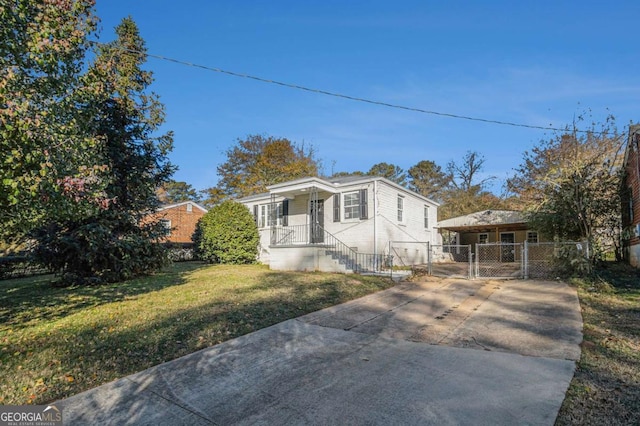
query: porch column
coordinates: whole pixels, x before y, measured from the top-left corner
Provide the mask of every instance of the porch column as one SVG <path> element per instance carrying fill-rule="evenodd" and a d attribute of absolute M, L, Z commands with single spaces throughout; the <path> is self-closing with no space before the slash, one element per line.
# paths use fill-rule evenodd
<path fill-rule="evenodd" d="M 277 211 L 275 200 L 275 194 L 271 193 L 270 204 L 267 213 L 267 221 L 269 221 L 270 229 L 270 239 L 271 245 L 275 245 L 277 241 L 276 233 Z"/>

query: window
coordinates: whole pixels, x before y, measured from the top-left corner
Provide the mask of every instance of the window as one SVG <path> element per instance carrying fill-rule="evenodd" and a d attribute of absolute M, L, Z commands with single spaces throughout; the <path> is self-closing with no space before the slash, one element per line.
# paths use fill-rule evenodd
<path fill-rule="evenodd" d="M 428 229 L 429 227 L 429 206 L 424 205 L 424 225 L 425 229 Z"/>
<path fill-rule="evenodd" d="M 344 193 L 344 219 L 356 219 L 360 218 L 360 193 L 359 191 Z"/>
<path fill-rule="evenodd" d="M 527 234 L 527 242 L 530 243 L 538 243 L 538 232 L 534 231 L 528 231 Z"/>
<path fill-rule="evenodd" d="M 189 214 L 190 213 L 193 211 L 193 205 L 190 203 L 189 202 L 186 206 L 186 210 Z"/>
<path fill-rule="evenodd" d="M 343 220 L 350 220 L 357 219 L 364 220 L 368 218 L 368 197 L 367 189 L 363 189 L 344 193 L 342 195 L 338 194 L 334 197 L 334 222 L 340 221 L 340 206 L 339 197 L 342 196 L 343 204 Z"/>
<path fill-rule="evenodd" d="M 258 220 L 258 227 L 279 226 L 286 226 L 284 216 L 285 216 L 283 202 L 278 202 L 280 203 L 270 204 L 272 203 L 260 205 Z"/>
<path fill-rule="evenodd" d="M 487 244 L 488 242 L 488 238 L 489 234 L 487 233 L 481 233 L 479 234 L 478 235 L 478 243 L 481 244 Z"/>
<path fill-rule="evenodd" d="M 397 200 L 397 218 L 398 222 L 403 222 L 404 218 L 404 197 L 400 195 L 398 195 Z"/>
<path fill-rule="evenodd" d="M 160 222 L 163 226 L 165 231 L 165 236 L 170 236 L 171 234 L 172 225 L 171 220 L 165 219 L 161 219 Z"/>

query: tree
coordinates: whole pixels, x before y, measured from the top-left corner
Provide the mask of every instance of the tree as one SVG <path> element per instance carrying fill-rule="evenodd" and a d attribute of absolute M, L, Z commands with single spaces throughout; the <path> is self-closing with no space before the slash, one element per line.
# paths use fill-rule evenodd
<path fill-rule="evenodd" d="M 465 191 L 479 191 L 483 190 L 487 183 L 495 179 L 495 177 L 491 176 L 481 180 L 477 181 L 478 174 L 482 171 L 485 161 L 484 156 L 477 152 L 468 151 L 463 158 L 461 163 L 450 161 L 447 166 L 447 171 L 449 175 L 451 184 L 457 189 Z"/>
<path fill-rule="evenodd" d="M 160 203 L 163 204 L 173 204 L 187 201 L 200 202 L 200 197 L 197 191 L 187 182 L 170 180 L 161 186 L 156 190 L 156 194 Z"/>
<path fill-rule="evenodd" d="M 77 104 L 82 86 L 80 76 L 88 44 L 88 37 L 95 32 L 94 0 L 0 0 L 0 151 L 2 155 L 0 162 L 0 239 L 24 235 L 32 228 L 43 221 L 43 212 L 60 211 L 68 207 L 65 203 L 57 202 L 61 193 L 78 183 L 82 183 L 82 191 L 75 192 L 95 207 L 102 202 L 102 193 L 94 177 L 96 170 L 90 160 L 97 140 L 91 135 L 86 133 L 83 121 L 79 119 Z M 79 210 L 77 201 L 72 207 Z"/>
<path fill-rule="evenodd" d="M 347 177 L 358 176 L 363 176 L 367 175 L 365 173 L 360 171 L 346 172 L 342 171 L 344 172 L 337 172 L 332 174 L 331 178 Z"/>
<path fill-rule="evenodd" d="M 94 152 L 99 158 L 99 165 L 94 176 L 103 189 L 105 201 L 99 209 L 49 215 L 45 226 L 37 228 L 32 234 L 39 242 L 34 255 L 43 263 L 62 274 L 66 282 L 114 282 L 152 271 L 163 265 L 166 259 L 163 248 L 156 241 L 165 234 L 164 226 L 157 220 L 143 219 L 158 206 L 155 189 L 167 182 L 174 169 L 166 157 L 172 146 L 172 134 L 154 135 L 164 120 L 163 107 L 154 93 L 147 94 L 146 90 L 153 80 L 150 72 L 142 70 L 141 66 L 146 60 L 145 45 L 132 18 L 126 18 L 116 28 L 117 39 L 99 47 L 98 55 L 85 77 L 85 102 L 81 109 L 89 131 L 99 142 Z M 78 198 L 76 182 L 71 182 L 66 196 L 71 199 Z"/>
<path fill-rule="evenodd" d="M 402 186 L 406 186 L 407 182 L 406 183 L 407 176 L 404 170 L 399 166 L 383 162 L 376 164 L 372 166 L 367 175 L 384 177 Z"/>
<path fill-rule="evenodd" d="M 447 164 L 447 173 L 450 184 L 442 194 L 443 205 L 438 210 L 439 219 L 444 219 L 463 215 L 482 210 L 503 208 L 504 204 L 501 199 L 485 189 L 487 183 L 496 178 L 492 176 L 479 180 L 477 179 L 482 170 L 485 160 L 480 153 L 468 151 L 459 163 L 452 161 Z"/>
<path fill-rule="evenodd" d="M 253 263 L 257 260 L 259 237 L 258 229 L 252 214 L 243 204 L 228 200 L 215 206 L 199 220 L 194 236 L 196 256 L 201 259 L 211 263 L 232 264 L 242 264 Z"/>
<path fill-rule="evenodd" d="M 530 223 L 540 231 L 550 236 L 573 240 L 587 240 L 598 249 L 614 243 L 616 255 L 620 257 L 620 191 L 623 138 L 616 129 L 614 117 L 610 116 L 602 124 L 592 124 L 585 130 L 579 130 L 579 125 L 586 120 L 584 116 L 579 116 L 565 131 L 557 133 L 548 140 L 543 140 L 529 152 L 525 152 L 522 164 L 517 168 L 514 176 L 507 181 L 508 188 L 520 197 L 525 205 Z M 593 250 L 594 255 L 598 255 L 598 250 Z"/>
<path fill-rule="evenodd" d="M 451 176 L 442 171 L 441 167 L 432 161 L 424 160 L 411 167 L 408 171 L 409 180 L 408 185 L 410 189 L 428 198 L 438 201 L 442 201 L 442 196 L 451 182 Z"/>
<path fill-rule="evenodd" d="M 267 191 L 267 186 L 300 178 L 318 175 L 320 164 L 312 147 L 307 148 L 303 145 L 298 145 L 284 138 L 277 138 L 258 135 L 252 135 L 243 140 L 238 139 L 238 144 L 226 152 L 227 160 L 217 168 L 220 179 L 217 186 L 218 190 L 212 192 L 218 194 L 221 198 L 237 198 Z"/>

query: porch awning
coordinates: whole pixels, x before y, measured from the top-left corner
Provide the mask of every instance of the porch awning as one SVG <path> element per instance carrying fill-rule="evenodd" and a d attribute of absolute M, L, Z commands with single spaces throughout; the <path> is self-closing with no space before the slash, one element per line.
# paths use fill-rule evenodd
<path fill-rule="evenodd" d="M 319 192 L 334 194 L 340 191 L 331 183 L 319 178 L 306 178 L 298 180 L 269 186 L 267 188 L 270 194 L 282 196 L 288 198 L 293 198 L 299 195 L 309 194 L 314 189 Z"/>

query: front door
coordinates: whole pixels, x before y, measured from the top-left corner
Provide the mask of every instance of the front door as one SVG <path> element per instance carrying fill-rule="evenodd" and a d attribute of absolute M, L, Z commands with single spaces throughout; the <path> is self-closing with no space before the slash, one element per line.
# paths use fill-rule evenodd
<path fill-rule="evenodd" d="M 500 238 L 502 246 L 501 247 L 501 262 L 515 262 L 515 233 L 501 233 Z"/>
<path fill-rule="evenodd" d="M 324 200 L 310 201 L 310 218 L 309 223 L 311 224 L 310 229 L 310 241 L 312 244 L 324 242 Z"/>

